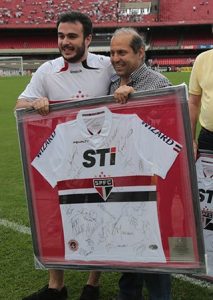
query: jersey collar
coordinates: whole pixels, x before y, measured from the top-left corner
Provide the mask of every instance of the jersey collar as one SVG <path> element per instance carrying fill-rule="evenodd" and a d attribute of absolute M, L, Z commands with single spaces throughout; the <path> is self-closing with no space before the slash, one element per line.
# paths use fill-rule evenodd
<path fill-rule="evenodd" d="M 109 135 L 111 129 L 112 123 L 112 114 L 110 110 L 106 107 L 99 107 L 99 108 L 84 110 L 80 110 L 77 116 L 77 123 L 81 131 L 81 134 L 86 138 L 105 137 Z M 100 132 L 92 136 L 91 135 L 88 130 L 86 125 L 84 121 L 84 118 L 92 118 L 99 114 L 103 114 L 104 122 Z"/>

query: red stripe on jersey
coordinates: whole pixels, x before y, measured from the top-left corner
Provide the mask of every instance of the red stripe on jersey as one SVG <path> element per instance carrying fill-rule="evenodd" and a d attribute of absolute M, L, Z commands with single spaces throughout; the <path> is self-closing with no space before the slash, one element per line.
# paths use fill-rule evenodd
<path fill-rule="evenodd" d="M 64 63 L 64 67 L 62 67 L 60 71 L 59 72 L 59 73 L 65 71 L 67 71 L 69 66 L 68 62 L 65 61 Z"/>
<path fill-rule="evenodd" d="M 65 102 L 69 101 L 71 100 L 59 100 L 53 101 L 55 100 L 49 100 L 49 104 L 53 104 Z"/>
<path fill-rule="evenodd" d="M 173 150 L 177 152 L 178 154 L 181 150 L 182 148 L 183 147 L 177 144 L 175 144 L 173 148 Z"/>
<path fill-rule="evenodd" d="M 116 147 L 112 147 L 111 149 L 111 153 L 116 153 Z"/>
<path fill-rule="evenodd" d="M 109 179 L 113 179 L 114 185 L 114 187 L 133 186 L 139 186 L 144 185 L 149 186 L 156 185 L 157 177 L 158 176 L 125 176 L 121 177 L 104 177 L 96 178 L 76 179 L 61 181 L 59 181 L 57 185 L 59 190 L 73 189 L 84 188 L 91 188 L 94 186 L 93 183 L 93 179 L 101 179 L 105 180 Z"/>

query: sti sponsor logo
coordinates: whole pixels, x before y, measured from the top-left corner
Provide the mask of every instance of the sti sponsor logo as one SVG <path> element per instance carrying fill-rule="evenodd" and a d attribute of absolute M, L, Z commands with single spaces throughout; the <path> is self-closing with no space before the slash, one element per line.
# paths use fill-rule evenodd
<path fill-rule="evenodd" d="M 181 152 L 180 151 L 182 148 L 182 146 L 174 142 L 174 140 L 164 134 L 159 130 L 143 121 L 142 120 L 142 125 L 149 130 L 154 134 L 160 138 L 158 139 L 160 139 L 164 142 L 170 146 L 173 146 L 173 150 L 177 152 Z"/>
<path fill-rule="evenodd" d="M 98 149 L 96 150 L 90 149 L 86 151 L 83 154 L 83 158 L 86 160 L 83 162 L 83 166 L 87 168 L 94 167 L 92 166 L 98 165 L 102 167 L 103 165 L 103 167 L 107 165 L 115 165 L 116 157 L 116 147 L 112 147 L 110 148 Z"/>
<path fill-rule="evenodd" d="M 38 154 L 37 155 L 38 159 L 46 149 L 48 146 L 52 141 L 56 135 L 56 134 L 55 130 L 45 142 L 42 146 Z"/>
<path fill-rule="evenodd" d="M 212 203 L 213 197 L 213 190 L 209 190 L 199 189 L 199 196 L 200 202 L 203 202 L 204 201 L 209 204 Z"/>

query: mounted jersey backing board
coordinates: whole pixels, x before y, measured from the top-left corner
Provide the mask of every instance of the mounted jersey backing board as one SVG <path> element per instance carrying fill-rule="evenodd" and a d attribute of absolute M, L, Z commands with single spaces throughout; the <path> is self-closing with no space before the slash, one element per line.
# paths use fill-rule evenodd
<path fill-rule="evenodd" d="M 196 175 L 193 158 L 185 84 L 153 91 L 135 93 L 125 105 L 116 104 L 111 96 L 81 101 L 52 104 L 50 112 L 45 118 L 30 110 L 17 110 L 17 119 L 20 144 L 35 257 L 39 267 L 114 270 L 154 271 L 169 272 L 201 272 L 205 271 L 203 241 Z"/>

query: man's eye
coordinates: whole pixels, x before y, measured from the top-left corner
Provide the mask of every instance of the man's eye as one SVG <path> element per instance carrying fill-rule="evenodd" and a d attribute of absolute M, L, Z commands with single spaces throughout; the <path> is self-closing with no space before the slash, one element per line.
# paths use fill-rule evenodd
<path fill-rule="evenodd" d="M 75 35 L 68 35 L 69 40 L 70 39 L 74 39 L 78 37 Z"/>

